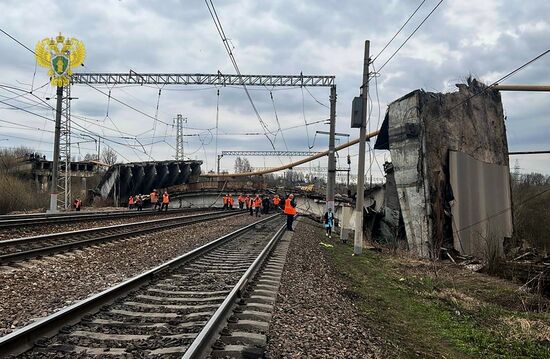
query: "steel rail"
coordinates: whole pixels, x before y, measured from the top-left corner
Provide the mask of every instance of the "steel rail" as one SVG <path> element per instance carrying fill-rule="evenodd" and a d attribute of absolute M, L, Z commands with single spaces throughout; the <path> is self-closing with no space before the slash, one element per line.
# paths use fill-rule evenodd
<path fill-rule="evenodd" d="M 286 225 L 282 225 L 279 229 L 241 278 L 228 295 L 192 343 L 185 353 L 182 359 L 189 359 L 202 358 L 206 357 L 212 345 L 225 325 L 225 321 L 230 317 L 238 299 L 242 297 L 242 293 L 246 286 L 254 277 L 285 231 Z"/>
<path fill-rule="evenodd" d="M 149 215 L 154 216 L 161 216 L 165 214 L 165 212 L 146 210 L 142 211 L 118 211 L 82 213 L 78 214 L 74 213 L 49 215 L 49 214 L 12 215 L 0 216 L 0 229 L 16 227 L 24 225 L 29 226 L 66 223 L 84 221 L 121 218 L 139 216 L 145 216 Z M 209 209 L 205 208 L 188 208 L 184 209 L 173 209 L 168 213 L 190 213 Z"/>
<path fill-rule="evenodd" d="M 18 355 L 32 348 L 38 338 L 55 336 L 63 326 L 77 324 L 84 315 L 97 313 L 102 306 L 112 303 L 117 299 L 127 294 L 131 291 L 143 286 L 164 273 L 191 261 L 201 257 L 216 248 L 236 238 L 259 224 L 272 220 L 279 215 L 273 215 L 232 232 L 180 256 L 170 260 L 158 266 L 121 283 L 63 309 L 5 336 L 0 338 L 0 354 L 5 355 Z M 241 279 L 236 285 L 242 285 Z M 261 256 L 266 251 L 262 251 Z M 269 243 L 272 244 L 273 238 Z"/>
<path fill-rule="evenodd" d="M 55 240 L 61 239 L 65 237 L 74 238 L 73 236 L 100 235 L 94 238 L 88 238 L 81 240 L 68 241 L 64 243 L 49 245 L 37 248 L 21 251 L 12 252 L 0 255 L 0 264 L 4 264 L 56 253 L 87 246 L 124 237 L 134 236 L 154 231 L 163 230 L 184 225 L 188 225 L 213 219 L 218 219 L 245 213 L 238 211 L 233 212 L 219 212 L 187 216 L 183 216 L 124 224 L 51 234 L 0 241 L 0 250 L 10 246 Z M 114 230 L 114 233 L 105 233 Z"/>

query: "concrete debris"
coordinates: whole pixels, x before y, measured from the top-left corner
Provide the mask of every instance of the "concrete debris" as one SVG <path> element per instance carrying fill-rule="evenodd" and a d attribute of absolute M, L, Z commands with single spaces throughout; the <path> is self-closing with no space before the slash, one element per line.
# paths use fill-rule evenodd
<path fill-rule="evenodd" d="M 128 196 L 139 194 L 148 194 L 154 189 L 160 189 L 176 185 L 197 182 L 200 174 L 202 161 L 190 160 L 192 161 L 157 161 L 117 164 L 110 167 L 103 177 L 95 192 L 103 198 L 113 198 L 116 204 L 127 202 Z"/>
<path fill-rule="evenodd" d="M 383 209 L 378 212 L 381 220 L 371 222 L 379 228 L 373 231 L 373 238 L 386 242 L 401 241 L 414 253 L 421 257 L 441 257 L 441 247 L 454 248 L 464 254 L 487 257 L 494 246 L 500 256 L 503 239 L 511 235 L 512 230 L 510 204 L 508 151 L 503 110 L 500 93 L 473 79 L 468 79 L 467 84 L 459 84 L 457 92 L 443 94 L 416 90 L 391 103 L 388 108 L 381 130 L 374 148 L 390 150 L 392 162 L 384 165 L 387 178 Z M 467 178 L 463 167 L 456 166 L 451 174 L 450 153 L 467 161 L 474 161 L 473 167 L 484 167 L 479 173 L 488 173 L 487 168 L 496 169 L 485 177 L 498 180 L 500 190 L 509 187 L 495 195 L 488 182 L 474 176 Z M 469 188 L 476 187 L 481 195 L 471 199 L 463 189 L 466 184 Z M 504 222 L 507 230 L 492 234 L 490 226 L 500 226 Z M 465 227 L 472 228 L 464 238 L 460 237 Z M 495 246 L 482 243 L 491 236 Z M 501 222 L 488 221 L 498 213 Z M 491 200 L 498 203 L 488 205 Z M 451 181 L 451 175 L 457 180 Z M 467 213 L 474 214 L 468 218 Z M 460 207 L 460 214 L 456 209 Z"/>

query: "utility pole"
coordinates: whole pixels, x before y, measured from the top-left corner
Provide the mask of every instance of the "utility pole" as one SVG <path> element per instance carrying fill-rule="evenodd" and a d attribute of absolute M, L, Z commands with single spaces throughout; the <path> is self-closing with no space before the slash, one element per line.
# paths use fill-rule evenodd
<path fill-rule="evenodd" d="M 97 156 L 97 160 L 98 162 L 102 161 L 100 160 L 100 156 L 101 140 L 101 136 L 98 136 L 98 144 L 97 151 L 98 151 Z"/>
<path fill-rule="evenodd" d="M 369 71 L 370 55 L 370 41 L 366 39 L 364 50 L 364 60 L 362 86 L 362 92 L 361 96 L 363 100 L 362 113 L 362 120 L 360 128 L 358 165 L 357 184 L 355 218 L 354 249 L 354 255 L 362 255 L 363 239 L 363 217 L 364 195 L 365 156 L 366 142 L 366 127 L 367 115 Z"/>
<path fill-rule="evenodd" d="M 219 154 L 218 156 L 217 154 L 217 174 L 221 173 L 220 172 L 220 161 L 223 156 L 223 154 Z"/>
<path fill-rule="evenodd" d="M 57 201 L 58 193 L 57 193 L 59 165 L 60 149 L 61 121 L 62 110 L 63 92 L 63 86 L 57 86 L 56 97 L 57 95 L 56 112 L 54 143 L 53 161 L 52 172 L 52 177 L 50 189 L 50 208 L 48 213 L 57 213 Z"/>
<path fill-rule="evenodd" d="M 335 202 L 334 204 L 335 192 L 336 171 L 335 144 L 335 132 L 336 110 L 336 86 L 332 85 L 330 92 L 330 123 L 328 165 L 327 185 L 326 198 L 326 210 L 331 209 L 334 211 Z"/>

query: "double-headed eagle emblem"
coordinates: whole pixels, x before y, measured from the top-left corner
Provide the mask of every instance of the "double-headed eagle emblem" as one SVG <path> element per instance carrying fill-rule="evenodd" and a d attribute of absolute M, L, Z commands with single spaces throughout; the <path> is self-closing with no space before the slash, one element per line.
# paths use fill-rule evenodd
<path fill-rule="evenodd" d="M 36 58 L 38 65 L 49 69 L 48 73 L 50 77 L 50 81 L 53 86 L 63 87 L 69 85 L 72 73 L 72 69 L 79 66 L 83 63 L 86 54 L 84 44 L 80 41 L 74 38 L 66 38 L 60 34 L 55 38 L 45 38 L 37 43 L 35 50 Z"/>

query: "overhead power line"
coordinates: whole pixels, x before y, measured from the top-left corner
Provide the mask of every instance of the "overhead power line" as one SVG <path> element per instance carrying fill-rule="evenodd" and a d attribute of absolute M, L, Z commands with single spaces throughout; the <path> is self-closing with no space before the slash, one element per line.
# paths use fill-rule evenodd
<path fill-rule="evenodd" d="M 35 54 L 35 52 L 24 44 L 14 37 L 8 33 L 4 30 L 0 28 L 0 32 L 4 33 L 5 35 L 20 45 L 27 50 L 34 54 Z"/>
<path fill-rule="evenodd" d="M 397 49 L 392 54 L 384 63 L 379 69 L 379 73 L 393 58 L 410 39 L 420 28 L 435 11 L 443 2 L 445 0 L 440 0 L 436 5 L 430 12 L 414 30 Z"/>
<path fill-rule="evenodd" d="M 425 2 L 427 0 L 423 0 L 420 4 L 409 17 L 405 22 L 394 35 L 382 49 L 373 59 L 372 62 L 376 61 L 376 60 L 385 50 L 392 42 L 415 15 Z"/>

